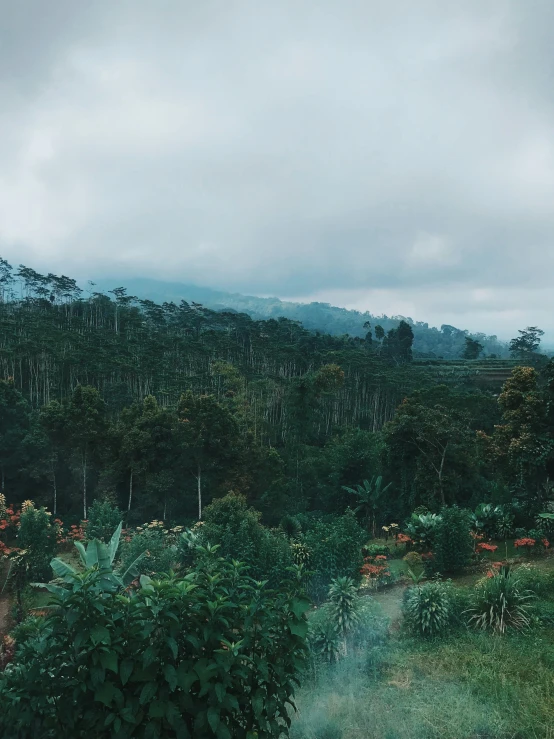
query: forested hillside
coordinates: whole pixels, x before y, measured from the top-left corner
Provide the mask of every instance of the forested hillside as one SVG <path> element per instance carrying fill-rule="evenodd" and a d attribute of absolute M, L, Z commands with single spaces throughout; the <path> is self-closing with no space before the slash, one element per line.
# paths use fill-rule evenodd
<path fill-rule="evenodd" d="M 307 511 L 342 512 L 353 502 L 343 488 L 377 473 L 387 473 L 395 488 L 382 513 L 383 518 L 419 503 L 465 502 L 486 497 L 491 483 L 490 468 L 483 464 L 475 442 L 475 431 L 491 434 L 503 415 L 493 395 L 516 365 L 540 362 L 538 333 L 524 332 L 513 347 L 522 360 L 502 368 L 493 359 L 487 375 L 486 361 L 464 360 L 445 372 L 442 366 L 413 362 L 414 333 L 404 320 L 386 333 L 366 325 L 364 338 L 315 333 L 285 318 L 256 321 L 242 313 L 213 311 L 195 303 L 157 303 L 128 296 L 123 287 L 108 295 L 95 292 L 85 297 L 74 280 L 21 267 L 16 271 L 2 261 L 0 317 L 0 365 L 1 391 L 0 463 L 2 486 L 16 500 L 28 496 L 83 517 L 95 497 L 112 497 L 135 518 L 197 516 L 201 505 L 230 490 L 245 493 L 269 521 L 277 522 L 284 513 Z M 465 355 L 478 356 L 480 344 L 466 336 Z M 478 380 L 486 375 L 490 380 L 479 388 Z M 537 393 L 543 381 L 536 372 Z"/>
<path fill-rule="evenodd" d="M 412 327 L 414 334 L 414 353 L 422 355 L 448 359 L 458 358 L 463 353 L 466 336 L 471 335 L 468 331 L 444 324 L 439 329 L 421 321 L 414 321 L 411 317 L 378 315 L 334 306 L 322 302 L 297 303 L 270 297 L 264 298 L 224 292 L 182 283 L 164 282 L 145 278 L 123 279 L 130 294 L 160 303 L 167 302 L 194 301 L 214 310 L 233 310 L 247 314 L 257 320 L 282 317 L 301 322 L 306 329 L 328 333 L 335 336 L 349 335 L 363 339 L 367 333 L 366 322 L 381 326 L 385 332 L 397 328 L 402 319 Z M 470 336 L 481 343 L 484 356 L 508 357 L 508 346 L 494 336 L 488 336 L 483 333 L 474 333 Z M 114 280 L 98 279 L 95 286 L 106 292 L 114 288 Z"/>

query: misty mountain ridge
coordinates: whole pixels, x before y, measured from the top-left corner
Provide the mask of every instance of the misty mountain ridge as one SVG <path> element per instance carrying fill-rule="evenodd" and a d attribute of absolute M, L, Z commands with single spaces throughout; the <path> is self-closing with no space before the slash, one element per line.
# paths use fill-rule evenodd
<path fill-rule="evenodd" d="M 509 357 L 508 345 L 496 337 L 477 332 L 472 333 L 450 325 L 442 325 L 440 329 L 425 322 L 415 321 L 410 317 L 378 315 L 344 308 L 320 302 L 302 303 L 286 301 L 273 297 L 260 297 L 227 292 L 185 283 L 171 282 L 148 278 L 100 278 L 93 281 L 94 286 L 88 289 L 100 292 L 108 292 L 121 285 L 127 289 L 127 293 L 141 300 L 150 300 L 156 303 L 173 302 L 177 304 L 182 300 L 198 303 L 212 310 L 244 313 L 256 320 L 277 319 L 281 317 L 300 322 L 307 329 L 339 336 L 347 334 L 358 337 L 365 337 L 367 333 L 364 323 L 370 322 L 372 330 L 379 324 L 386 332 L 397 327 L 400 321 L 404 320 L 412 326 L 414 334 L 414 352 L 421 356 L 431 356 L 451 359 L 460 357 L 464 347 L 466 336 L 470 336 L 484 345 L 482 356 Z"/>

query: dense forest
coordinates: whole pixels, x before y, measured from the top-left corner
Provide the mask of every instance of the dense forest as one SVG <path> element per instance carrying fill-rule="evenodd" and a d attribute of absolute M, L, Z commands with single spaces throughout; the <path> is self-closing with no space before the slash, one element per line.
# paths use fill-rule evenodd
<path fill-rule="evenodd" d="M 364 338 L 315 333 L 288 319 L 256 321 L 244 314 L 212 311 L 196 303 L 156 303 L 128 296 L 124 287 L 84 297 L 74 279 L 42 274 L 23 266 L 16 272 L 3 260 L 0 287 L 0 374 L 2 378 L 0 442 L 1 486 L 17 499 L 32 498 L 82 517 L 96 496 L 110 496 L 129 512 L 131 518 L 194 516 L 199 506 L 228 491 L 242 492 L 274 524 L 286 513 L 317 510 L 337 514 L 353 502 L 343 489 L 375 474 L 384 474 L 395 486 L 380 516 L 400 515 L 418 504 L 476 503 L 499 493 L 498 465 L 483 454 L 484 436 L 494 446 L 513 442 L 499 437 L 514 412 L 494 398 L 500 388 L 476 386 L 471 372 L 456 372 L 447 377 L 413 361 L 414 331 L 405 321 L 386 333 L 366 323 Z M 547 359 L 538 353 L 541 331 L 532 327 L 511 342 L 512 356 L 530 369 L 515 371 L 511 382 L 524 403 L 537 403 L 541 410 L 532 417 L 533 444 L 540 444 L 548 428 L 550 408 Z M 509 485 L 532 496 L 550 479 L 549 453 L 533 454 Z M 466 336 L 466 367 L 478 359 L 480 343 Z M 514 463 L 511 452 L 504 451 L 504 461 Z"/>
<path fill-rule="evenodd" d="M 483 356 L 505 358 L 509 356 L 509 346 L 494 336 L 489 336 L 483 333 L 472 333 L 444 323 L 439 329 L 421 321 L 414 320 L 410 317 L 378 315 L 334 306 L 323 302 L 300 303 L 281 300 L 277 298 L 249 296 L 218 291 L 194 285 L 159 281 L 146 278 L 131 278 L 124 281 L 129 293 L 160 303 L 173 301 L 178 304 L 181 300 L 194 301 L 214 310 L 224 311 L 229 310 L 246 314 L 256 320 L 263 320 L 284 318 L 301 323 L 305 329 L 323 332 L 336 336 L 347 335 L 364 339 L 367 332 L 363 325 L 368 322 L 375 326 L 381 326 L 385 333 L 398 327 L 401 320 L 411 325 L 414 335 L 414 356 L 452 359 L 459 357 L 464 351 L 466 337 L 470 337 L 481 344 Z M 95 288 L 108 293 L 114 284 L 104 278 L 96 280 Z"/>
<path fill-rule="evenodd" d="M 0 730 L 11 739 L 97 736 L 106 739 L 189 737 L 200 739 L 366 739 L 369 722 L 376 739 L 399 735 L 408 739 L 531 736 L 548 738 L 554 710 L 549 687 L 553 662 L 554 584 L 550 541 L 554 532 L 554 362 L 540 352 L 541 329 L 529 326 L 509 343 L 510 358 L 483 358 L 480 338 L 464 335 L 462 349 L 452 361 L 416 356 L 414 327 L 404 319 L 387 329 L 364 318 L 361 337 L 313 331 L 288 318 L 257 320 L 243 313 L 211 310 L 196 302 L 155 302 L 130 296 L 124 287 L 84 295 L 75 280 L 0 262 L 0 570 L 5 581 L 0 596 Z M 520 641 L 531 633 L 522 660 Z M 294 715 L 294 693 L 302 710 Z"/>

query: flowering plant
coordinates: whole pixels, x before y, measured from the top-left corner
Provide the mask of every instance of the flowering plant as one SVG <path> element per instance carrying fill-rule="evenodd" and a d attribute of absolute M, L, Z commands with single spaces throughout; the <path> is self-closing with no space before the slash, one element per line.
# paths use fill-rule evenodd
<path fill-rule="evenodd" d="M 488 542 L 479 542 L 476 547 L 476 551 L 480 553 L 484 551 L 486 551 L 495 552 L 498 548 L 498 546 Z"/>
<path fill-rule="evenodd" d="M 360 571 L 367 585 L 371 587 L 377 587 L 382 584 L 390 582 L 391 574 L 388 564 L 387 559 L 385 555 L 378 555 L 374 557 L 364 557 L 364 564 Z"/>

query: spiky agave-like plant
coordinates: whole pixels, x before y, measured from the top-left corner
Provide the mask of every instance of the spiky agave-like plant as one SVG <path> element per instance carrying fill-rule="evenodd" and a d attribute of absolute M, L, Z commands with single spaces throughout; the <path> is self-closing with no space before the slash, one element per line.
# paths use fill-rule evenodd
<path fill-rule="evenodd" d="M 450 606 L 448 594 L 442 583 L 431 581 L 421 586 L 417 585 L 408 589 L 404 597 L 403 608 L 404 618 L 412 631 L 424 637 L 434 637 L 444 632 L 448 626 L 450 619 Z"/>
<path fill-rule="evenodd" d="M 518 578 L 509 567 L 503 567 L 499 572 L 483 581 L 477 588 L 474 605 L 467 611 L 471 614 L 470 621 L 475 627 L 503 634 L 509 629 L 521 630 L 529 625 L 530 619 L 528 614 L 529 608 L 529 601 L 534 597 L 532 593 L 523 588 Z"/>

